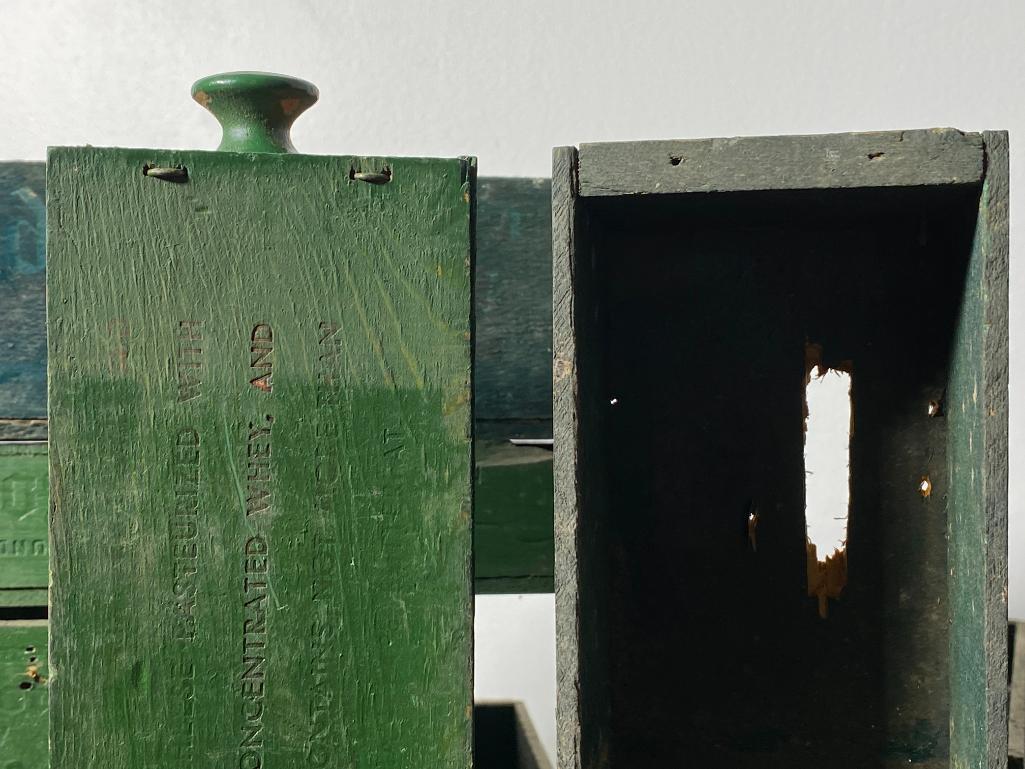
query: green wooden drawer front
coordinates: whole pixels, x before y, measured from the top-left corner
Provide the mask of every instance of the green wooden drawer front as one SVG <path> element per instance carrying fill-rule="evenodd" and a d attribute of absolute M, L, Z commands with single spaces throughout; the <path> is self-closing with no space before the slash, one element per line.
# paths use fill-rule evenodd
<path fill-rule="evenodd" d="M 170 768 L 217 762 L 240 769 L 348 765 L 425 768 L 469 766 L 472 693 L 470 362 L 473 165 L 466 161 L 88 149 L 51 149 L 48 166 L 48 333 L 53 565 L 52 612 L 51 760 L 55 769 L 81 769 L 100 754 L 109 769 Z M 149 164 L 187 167 L 187 183 L 167 183 L 140 173 Z M 391 182 L 378 186 L 350 179 L 352 170 L 391 168 Z"/>
<path fill-rule="evenodd" d="M 0 621 L 0 769 L 46 769 L 48 748 L 47 741 L 47 675 L 47 631 L 45 619 L 25 621 Z"/>
<path fill-rule="evenodd" d="M 47 496 L 47 457 L 45 444 L 14 444 L 0 442 L 0 606 L 16 601 L 25 589 L 45 589 L 48 581 Z"/>
<path fill-rule="evenodd" d="M 552 591 L 554 551 L 552 527 L 551 453 L 530 449 L 509 451 L 509 438 L 551 438 L 551 185 L 548 179 L 483 178 L 478 181 L 474 362 L 476 455 L 474 551 L 476 591 L 486 593 Z M 4 340 L 16 353 L 0 358 L 0 436 L 46 439 L 44 241 L 44 163 L 5 163 L 0 165 L 0 242 L 0 316 L 4 321 Z M 41 600 L 22 591 L 15 597 L 30 603 Z M 46 465 L 32 464 L 45 480 Z M 514 476 L 525 483 L 512 487 Z"/>

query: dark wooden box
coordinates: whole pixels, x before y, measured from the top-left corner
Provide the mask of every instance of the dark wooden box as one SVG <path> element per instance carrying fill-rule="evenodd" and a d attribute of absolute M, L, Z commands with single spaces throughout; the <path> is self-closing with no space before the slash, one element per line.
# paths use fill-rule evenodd
<path fill-rule="evenodd" d="M 874 134 L 601 144 L 555 150 L 553 175 L 556 582 L 558 622 L 560 767 L 673 767 L 710 769 L 873 769 L 877 767 L 998 767 L 1006 764 L 1007 274 L 1007 139 L 1004 133 L 967 134 L 948 129 Z M 808 343 L 821 345 L 823 363 L 851 371 L 853 416 L 846 586 L 823 620 L 806 586 L 804 395 Z M 757 510 L 757 548 L 748 523 Z"/>

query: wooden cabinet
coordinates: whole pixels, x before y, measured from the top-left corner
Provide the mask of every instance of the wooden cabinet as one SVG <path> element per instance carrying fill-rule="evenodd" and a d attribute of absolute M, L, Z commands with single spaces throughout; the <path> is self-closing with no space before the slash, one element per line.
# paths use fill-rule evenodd
<path fill-rule="evenodd" d="M 937 131 L 599 144 L 555 150 L 553 177 L 556 564 L 561 767 L 818 768 L 1001 766 L 1006 759 L 1007 283 L 1007 135 Z M 804 391 L 812 345 L 822 364 L 850 372 L 853 415 L 850 452 L 847 584 L 824 620 L 808 590 L 804 463 Z"/>

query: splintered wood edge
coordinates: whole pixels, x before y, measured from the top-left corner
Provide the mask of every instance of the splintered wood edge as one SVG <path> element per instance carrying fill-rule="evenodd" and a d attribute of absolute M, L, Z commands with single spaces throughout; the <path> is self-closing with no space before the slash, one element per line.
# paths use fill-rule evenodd
<path fill-rule="evenodd" d="M 983 135 L 944 128 L 936 129 L 865 133 L 624 142 L 581 144 L 579 151 L 579 193 L 581 197 L 709 192 L 952 185 L 980 183 L 985 175 L 985 152 Z"/>

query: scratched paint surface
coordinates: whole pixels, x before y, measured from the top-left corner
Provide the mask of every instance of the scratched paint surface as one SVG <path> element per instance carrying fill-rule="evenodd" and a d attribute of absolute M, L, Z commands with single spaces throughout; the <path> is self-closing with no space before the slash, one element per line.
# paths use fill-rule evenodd
<path fill-rule="evenodd" d="M 470 765 L 472 630 L 470 542 L 470 320 L 473 166 L 461 160 L 399 160 L 87 149 L 52 149 L 48 165 L 48 286 L 52 583 L 51 762 L 56 769 L 102 766 L 112 769 L 208 767 L 454 767 Z M 142 176 L 144 163 L 187 166 L 189 182 L 177 185 Z M 375 170 L 387 162 L 393 181 L 379 187 L 349 180 L 350 167 Z"/>
<path fill-rule="evenodd" d="M 0 769 L 44 769 L 47 765 L 47 633 L 45 620 L 23 620 L 19 621 L 0 621 Z"/>

